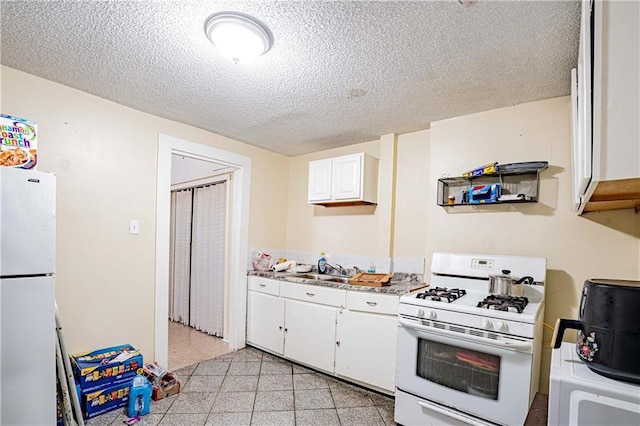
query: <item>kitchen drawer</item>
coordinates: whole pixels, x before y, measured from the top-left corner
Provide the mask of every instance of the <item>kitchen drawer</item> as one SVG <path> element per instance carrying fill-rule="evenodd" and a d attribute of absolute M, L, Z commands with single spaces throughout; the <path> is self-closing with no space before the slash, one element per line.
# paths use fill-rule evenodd
<path fill-rule="evenodd" d="M 280 296 L 292 299 L 321 304 L 339 307 L 344 307 L 346 304 L 346 291 L 344 290 L 311 285 L 297 284 L 282 282 L 280 289 Z"/>
<path fill-rule="evenodd" d="M 263 277 L 249 276 L 248 279 L 248 290 L 255 291 L 276 296 L 278 296 L 280 287 L 280 281 L 262 278 Z"/>
<path fill-rule="evenodd" d="M 347 309 L 355 311 L 359 311 L 393 315 L 398 315 L 399 296 L 395 295 L 389 295 L 369 292 L 349 291 L 347 293 Z"/>

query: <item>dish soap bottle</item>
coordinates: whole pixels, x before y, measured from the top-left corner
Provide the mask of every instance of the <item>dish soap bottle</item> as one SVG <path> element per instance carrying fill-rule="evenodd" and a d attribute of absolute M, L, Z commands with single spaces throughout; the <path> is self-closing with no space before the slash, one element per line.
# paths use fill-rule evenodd
<path fill-rule="evenodd" d="M 321 252 L 320 255 L 320 257 L 318 261 L 318 273 L 321 274 L 325 274 L 327 269 L 326 262 L 325 252 Z"/>
<path fill-rule="evenodd" d="M 375 273 L 376 271 L 376 267 L 373 261 L 372 260 L 367 271 L 369 273 Z"/>

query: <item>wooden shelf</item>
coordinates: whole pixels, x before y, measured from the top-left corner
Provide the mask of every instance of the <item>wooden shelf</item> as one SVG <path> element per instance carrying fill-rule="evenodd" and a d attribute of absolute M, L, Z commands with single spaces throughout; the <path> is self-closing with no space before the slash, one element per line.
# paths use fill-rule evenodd
<path fill-rule="evenodd" d="M 599 211 L 634 208 L 636 213 L 640 213 L 640 178 L 633 178 L 631 179 L 624 179 L 599 182 L 591 197 L 584 208 L 583 213 Z"/>

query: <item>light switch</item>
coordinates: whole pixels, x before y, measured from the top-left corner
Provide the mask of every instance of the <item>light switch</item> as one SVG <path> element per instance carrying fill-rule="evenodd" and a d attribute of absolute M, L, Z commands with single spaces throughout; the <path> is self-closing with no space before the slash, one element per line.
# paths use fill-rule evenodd
<path fill-rule="evenodd" d="M 129 225 L 129 233 L 133 235 L 135 235 L 139 234 L 139 221 L 137 220 L 131 219 Z"/>

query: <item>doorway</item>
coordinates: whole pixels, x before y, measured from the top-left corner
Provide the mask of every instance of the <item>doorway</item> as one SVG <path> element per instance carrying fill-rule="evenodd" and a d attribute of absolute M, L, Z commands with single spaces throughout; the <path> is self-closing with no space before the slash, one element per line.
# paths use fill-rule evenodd
<path fill-rule="evenodd" d="M 226 323 L 225 318 L 228 308 L 225 303 L 228 283 L 227 277 L 229 209 L 233 195 L 228 189 L 235 169 L 222 164 L 173 153 L 172 158 L 171 183 L 169 285 L 169 355 L 168 368 L 174 370 L 209 359 L 229 351 L 225 329 Z"/>
<path fill-rule="evenodd" d="M 245 344 L 246 312 L 246 272 L 248 245 L 249 194 L 251 173 L 251 158 L 166 135 L 160 134 L 158 148 L 156 231 L 156 281 L 155 304 L 155 358 L 160 365 L 169 365 L 169 295 L 170 224 L 170 195 L 172 172 L 172 158 L 173 154 L 217 165 L 225 169 L 229 176 L 229 190 L 233 195 L 229 200 L 229 232 L 227 240 L 228 248 L 226 279 L 228 291 L 225 295 L 224 335 L 230 350 L 241 349 Z"/>

